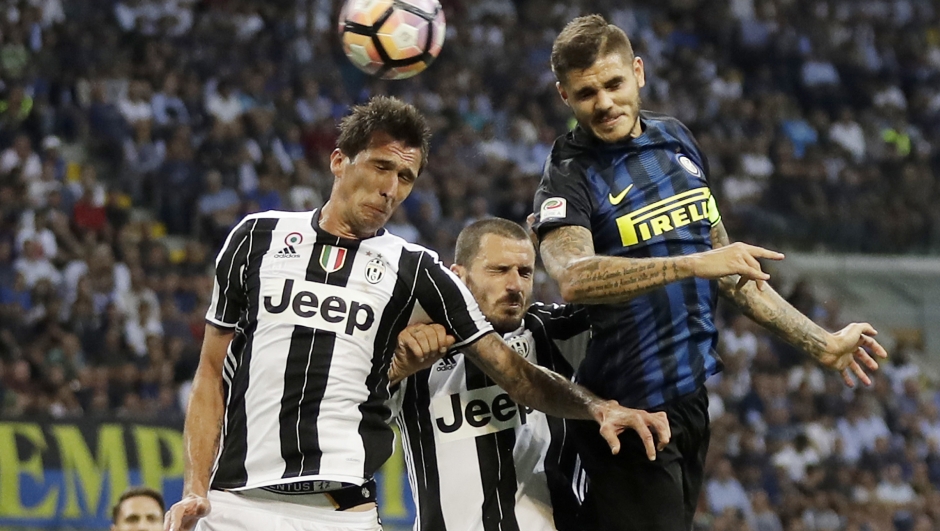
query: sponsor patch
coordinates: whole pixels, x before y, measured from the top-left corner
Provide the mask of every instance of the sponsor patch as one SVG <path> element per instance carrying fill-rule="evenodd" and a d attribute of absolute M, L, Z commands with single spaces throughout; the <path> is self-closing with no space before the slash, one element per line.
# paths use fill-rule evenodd
<path fill-rule="evenodd" d="M 543 202 L 540 208 L 540 220 L 545 221 L 551 219 L 561 219 L 566 217 L 567 201 L 563 198 L 556 197 L 547 199 Z"/>

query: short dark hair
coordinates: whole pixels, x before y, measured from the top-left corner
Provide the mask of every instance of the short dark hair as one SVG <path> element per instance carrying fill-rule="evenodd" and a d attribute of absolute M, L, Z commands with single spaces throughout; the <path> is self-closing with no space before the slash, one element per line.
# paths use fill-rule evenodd
<path fill-rule="evenodd" d="M 503 218 L 488 218 L 471 223 L 459 233 L 456 244 L 455 257 L 455 263 L 468 268 L 478 254 L 482 237 L 491 234 L 511 239 L 529 241 L 529 235 L 519 224 Z"/>
<path fill-rule="evenodd" d="M 623 30 L 605 20 L 603 16 L 596 14 L 576 18 L 569 22 L 554 41 L 551 54 L 551 66 L 557 80 L 563 83 L 571 70 L 583 70 L 594 64 L 598 57 L 617 52 L 632 60 L 634 55 L 633 49 L 629 39 Z"/>
<path fill-rule="evenodd" d="M 141 486 L 127 488 L 121 495 L 112 509 L 112 523 L 117 523 L 117 519 L 122 505 L 125 501 L 131 498 L 140 496 L 149 497 L 158 503 L 162 514 L 165 512 L 165 506 L 164 499 L 161 493 L 153 488 Z"/>
<path fill-rule="evenodd" d="M 423 169 L 427 162 L 431 132 L 426 120 L 417 108 L 394 97 L 378 96 L 372 98 L 365 104 L 354 106 L 350 114 L 343 118 L 339 125 L 340 134 L 336 146 L 348 157 L 353 158 L 368 147 L 373 135 L 377 132 L 383 132 L 409 147 L 420 148 L 421 154 L 421 163 L 419 171 Z"/>

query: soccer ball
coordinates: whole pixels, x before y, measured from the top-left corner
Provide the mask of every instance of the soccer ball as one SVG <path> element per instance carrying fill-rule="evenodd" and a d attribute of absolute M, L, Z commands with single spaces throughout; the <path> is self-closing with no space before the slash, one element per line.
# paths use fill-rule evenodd
<path fill-rule="evenodd" d="M 345 53 L 352 63 L 365 72 L 386 79 L 403 79 L 413 76 L 422 71 L 435 59 L 442 49 L 445 36 L 445 22 L 443 10 L 438 0 L 347 0 L 340 13 L 339 28 Z"/>

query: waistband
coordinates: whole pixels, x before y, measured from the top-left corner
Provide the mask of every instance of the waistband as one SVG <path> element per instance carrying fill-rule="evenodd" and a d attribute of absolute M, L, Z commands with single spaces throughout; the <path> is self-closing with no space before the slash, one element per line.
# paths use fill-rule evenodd
<path fill-rule="evenodd" d="M 331 508 L 337 511 L 343 511 L 363 504 L 376 502 L 376 486 L 374 478 L 360 485 L 334 481 L 308 480 L 279 484 L 241 491 L 238 494 L 253 498 L 270 500 L 322 508 Z"/>

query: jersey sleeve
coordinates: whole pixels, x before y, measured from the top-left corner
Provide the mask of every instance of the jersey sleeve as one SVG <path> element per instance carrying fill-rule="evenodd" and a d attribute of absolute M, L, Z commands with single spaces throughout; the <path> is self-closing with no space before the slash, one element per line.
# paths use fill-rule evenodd
<path fill-rule="evenodd" d="M 590 329 L 587 307 L 583 305 L 573 304 L 551 304 L 535 303 L 529 309 L 529 314 L 540 321 L 543 325 L 550 339 L 565 340 Z"/>
<path fill-rule="evenodd" d="M 535 195 L 534 206 L 536 221 L 534 228 L 540 239 L 553 229 L 563 226 L 575 225 L 591 229 L 592 200 L 587 180 L 583 175 L 583 171 L 570 161 L 559 161 L 551 154 L 546 163 L 541 180 Z"/>
<path fill-rule="evenodd" d="M 213 286 L 213 290 L 206 316 L 206 320 L 213 325 L 223 328 L 235 328 L 243 312 L 247 307 L 247 295 L 244 284 L 244 269 L 248 256 L 250 232 L 256 220 L 245 219 L 231 231 L 216 259 L 216 265 Z"/>
<path fill-rule="evenodd" d="M 449 334 L 455 338 L 457 342 L 450 348 L 455 349 L 467 346 L 494 329 L 485 318 L 468 289 L 458 277 L 443 265 L 437 257 L 428 252 L 424 252 L 415 285 L 415 295 L 418 303 L 432 322 L 443 325 Z"/>

